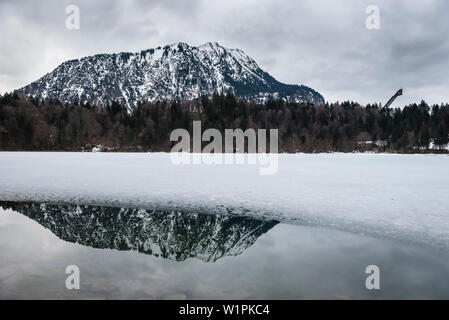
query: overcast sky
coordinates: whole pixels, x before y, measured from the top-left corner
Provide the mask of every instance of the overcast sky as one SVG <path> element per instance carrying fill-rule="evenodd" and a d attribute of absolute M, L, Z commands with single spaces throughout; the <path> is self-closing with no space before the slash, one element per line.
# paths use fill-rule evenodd
<path fill-rule="evenodd" d="M 214 40 L 226 47 L 241 49 L 257 61 L 260 67 L 282 82 L 307 85 L 320 92 L 327 101 L 353 100 L 365 104 L 371 102 L 385 102 L 401 87 L 406 93 L 393 106 L 400 106 L 423 99 L 431 103 L 449 102 L 449 0 L 346 0 L 342 1 L 328 0 L 174 0 L 106 0 L 70 1 L 0 0 L 0 92 L 10 91 L 36 80 L 66 60 L 99 53 L 132 52 L 178 42 L 197 45 Z M 66 5 L 75 4 L 80 8 L 80 30 L 66 29 Z M 367 30 L 365 23 L 368 16 L 365 9 L 369 5 L 377 5 L 380 10 L 380 30 Z"/>

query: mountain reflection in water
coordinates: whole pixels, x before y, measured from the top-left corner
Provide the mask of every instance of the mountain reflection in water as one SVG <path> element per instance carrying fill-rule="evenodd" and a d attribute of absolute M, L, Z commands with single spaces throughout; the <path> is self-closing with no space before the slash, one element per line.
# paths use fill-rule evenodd
<path fill-rule="evenodd" d="M 225 256 L 235 256 L 239 255 L 254 244 L 258 238 L 280 222 L 273 220 L 266 221 L 247 217 L 235 216 L 224 216 L 179 212 L 169 212 L 140 209 L 106 207 L 81 205 L 0 202 L 1 206 L 5 209 L 11 209 L 30 218 L 49 230 L 59 238 L 63 240 L 95 248 L 105 248 L 121 250 L 132 250 L 155 256 L 178 261 L 183 261 L 189 258 L 197 258 L 207 262 L 214 262 Z"/>

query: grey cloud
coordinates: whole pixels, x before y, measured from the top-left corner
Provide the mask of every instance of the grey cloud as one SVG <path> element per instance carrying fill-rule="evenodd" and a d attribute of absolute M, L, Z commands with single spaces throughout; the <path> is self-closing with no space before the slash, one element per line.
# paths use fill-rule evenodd
<path fill-rule="evenodd" d="M 0 1 L 0 92 L 9 91 L 35 80 L 65 60 L 97 53 L 140 50 L 180 41 L 195 45 L 210 41 L 217 41 L 223 45 L 244 50 L 258 62 L 262 68 L 282 82 L 306 84 L 319 91 L 330 101 L 355 100 L 361 103 L 384 102 L 400 87 L 404 87 L 406 93 L 395 105 L 402 105 L 424 99 L 436 104 L 449 99 L 449 40 L 447 35 L 449 2 L 442 0 L 403 0 L 397 1 L 377 0 L 381 15 L 381 30 L 370 31 L 365 28 L 365 7 L 373 2 L 366 0 L 348 0 L 342 3 L 331 0 L 306 0 L 302 1 L 284 0 L 211 1 L 121 0 L 114 1 L 102 0 L 27 1 Z M 81 31 L 70 31 L 65 28 L 65 7 L 70 4 L 79 5 L 81 12 Z"/>

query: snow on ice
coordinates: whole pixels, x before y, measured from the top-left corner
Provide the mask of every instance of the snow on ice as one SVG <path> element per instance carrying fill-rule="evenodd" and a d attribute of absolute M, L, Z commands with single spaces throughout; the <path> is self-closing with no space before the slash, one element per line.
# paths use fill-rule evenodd
<path fill-rule="evenodd" d="M 341 230 L 443 248 L 449 248 L 449 155 L 339 154 L 279 154 L 279 169 L 277 174 L 272 176 L 260 176 L 256 165 L 172 165 L 169 153 L 54 153 L 0 152 L 0 200 L 77 203 L 84 204 L 167 209 L 171 210 L 225 214 L 239 214 L 278 220 L 285 223 L 303 224 Z"/>

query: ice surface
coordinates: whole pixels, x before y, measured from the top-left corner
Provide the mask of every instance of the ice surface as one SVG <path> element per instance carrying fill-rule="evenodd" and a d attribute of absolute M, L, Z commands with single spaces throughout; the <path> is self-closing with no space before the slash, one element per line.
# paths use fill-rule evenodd
<path fill-rule="evenodd" d="M 279 155 L 279 172 L 272 176 L 259 176 L 258 165 L 172 165 L 169 154 L 164 153 L 140 154 L 124 153 L 25 153 L 1 152 L 0 157 L 0 200 L 40 201 L 151 208 L 158 207 L 171 210 L 242 214 L 279 220 L 283 222 L 319 226 L 375 236 L 400 240 L 417 244 L 449 248 L 449 155 L 323 154 L 311 155 L 303 154 Z"/>

